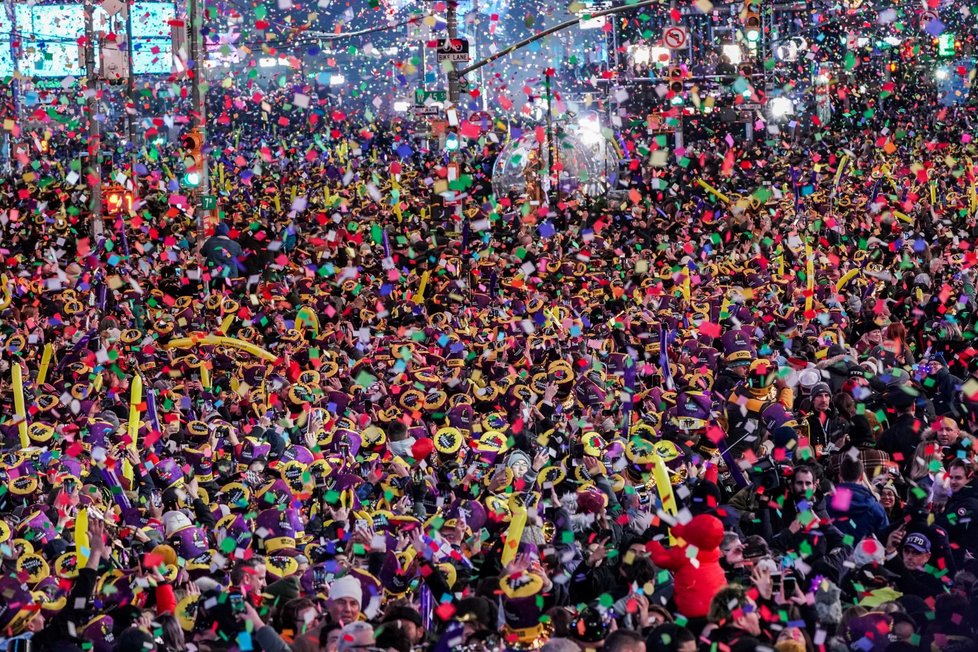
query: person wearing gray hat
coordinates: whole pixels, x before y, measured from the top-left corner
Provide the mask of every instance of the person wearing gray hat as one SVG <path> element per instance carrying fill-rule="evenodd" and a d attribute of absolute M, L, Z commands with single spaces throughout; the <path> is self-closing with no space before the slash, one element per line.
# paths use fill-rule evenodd
<path fill-rule="evenodd" d="M 815 384 L 812 388 L 810 399 L 811 403 L 811 412 L 806 418 L 808 425 L 810 444 L 819 454 L 830 444 L 834 442 L 845 433 L 847 426 L 845 418 L 839 415 L 832 404 L 832 393 L 828 384 L 823 381 Z"/>

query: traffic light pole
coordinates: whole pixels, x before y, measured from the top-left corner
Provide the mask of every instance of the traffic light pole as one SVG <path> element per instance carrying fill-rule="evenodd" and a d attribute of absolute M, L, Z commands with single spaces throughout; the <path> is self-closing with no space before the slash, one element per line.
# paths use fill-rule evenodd
<path fill-rule="evenodd" d="M 127 104 L 125 108 L 126 116 L 127 138 L 130 149 L 130 179 L 132 186 L 133 197 L 138 199 L 139 193 L 136 172 L 137 152 L 135 130 L 135 123 L 136 106 L 134 88 L 134 58 L 132 22 L 132 5 L 126 5 L 125 27 L 126 35 L 127 60 L 128 66 L 126 84 L 126 100 Z"/>
<path fill-rule="evenodd" d="M 449 101 L 453 106 L 457 105 L 460 98 L 460 86 L 459 82 L 460 76 L 456 62 L 451 61 L 451 68 L 448 72 L 449 96 Z M 458 4 L 457 0 L 448 0 L 447 11 L 447 29 L 450 40 L 454 40 L 458 38 L 458 19 L 457 14 Z"/>
<path fill-rule="evenodd" d="M 577 25 L 586 18 L 591 19 L 636 10 L 647 6 L 661 4 L 661 0 L 640 0 L 631 4 L 622 5 L 588 13 L 553 26 L 515 43 L 462 69 L 455 73 L 456 86 L 459 79 L 493 62 L 541 39 L 552 34 Z M 452 16 L 450 3 L 448 17 L 449 32 L 451 36 Z M 451 74 L 448 79 L 451 83 Z"/>
<path fill-rule="evenodd" d="M 86 0 L 84 8 L 85 14 L 85 60 L 87 84 L 87 105 L 89 133 L 88 156 L 90 171 L 88 176 L 92 195 L 90 201 L 92 226 L 91 227 L 92 234 L 97 240 L 104 232 L 101 180 L 102 170 L 102 160 L 100 130 L 98 119 L 99 95 L 101 91 L 95 64 L 95 47 L 94 15 L 95 5 L 93 0 Z"/>
<path fill-rule="evenodd" d="M 200 132 L 206 141 L 206 101 L 205 54 L 201 41 L 202 35 L 203 13 L 202 9 L 206 11 L 206 0 L 188 0 L 188 35 L 191 61 L 193 61 L 191 83 L 192 107 L 191 112 L 191 128 Z M 196 217 L 198 232 L 198 244 L 202 246 L 204 238 L 204 211 L 202 207 L 202 196 L 207 195 L 209 190 L 208 158 L 205 154 L 202 158 L 199 186 L 191 191 L 191 203 Z"/>
<path fill-rule="evenodd" d="M 560 181 L 559 146 L 556 141 L 553 126 L 551 76 L 550 70 L 545 70 L 544 74 L 547 99 L 547 112 L 546 116 L 548 149 L 548 158 L 547 173 L 549 181 L 552 185 L 556 199 L 556 203 L 559 204 L 561 200 Z"/>

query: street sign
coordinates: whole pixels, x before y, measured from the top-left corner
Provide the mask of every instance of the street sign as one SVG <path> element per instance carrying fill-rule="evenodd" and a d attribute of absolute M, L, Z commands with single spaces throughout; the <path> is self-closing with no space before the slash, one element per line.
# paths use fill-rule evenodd
<path fill-rule="evenodd" d="M 465 39 L 446 39 L 437 43 L 437 61 L 440 63 L 445 61 L 454 62 L 465 62 L 469 61 L 469 42 Z"/>
<path fill-rule="evenodd" d="M 919 24 L 921 30 L 925 30 L 928 24 L 934 21 L 939 19 L 938 14 L 934 11 L 930 10 L 926 10 L 921 13 L 920 17 Z"/>
<path fill-rule="evenodd" d="M 212 195 L 201 195 L 201 208 L 204 210 L 212 210 L 216 209 L 217 204 L 216 200 L 216 196 Z"/>
<path fill-rule="evenodd" d="M 680 49 L 686 47 L 688 40 L 688 32 L 684 27 L 678 26 L 668 26 L 663 33 L 663 46 L 670 49 Z"/>
<path fill-rule="evenodd" d="M 479 110 L 480 111 L 475 111 L 469 115 L 468 119 L 470 122 L 491 121 L 493 120 L 493 115 L 487 111 Z"/>
<path fill-rule="evenodd" d="M 436 106 L 425 106 L 414 106 L 409 108 L 410 114 L 417 116 L 434 116 L 436 117 L 441 115 L 441 109 Z"/>
<path fill-rule="evenodd" d="M 734 106 L 736 109 L 743 112 L 753 112 L 761 110 L 762 108 L 761 104 L 753 103 L 745 103 Z"/>
<path fill-rule="evenodd" d="M 415 104 L 422 107 L 428 99 L 434 102 L 446 103 L 447 99 L 447 90 L 428 91 L 423 89 L 416 89 L 415 94 Z"/>

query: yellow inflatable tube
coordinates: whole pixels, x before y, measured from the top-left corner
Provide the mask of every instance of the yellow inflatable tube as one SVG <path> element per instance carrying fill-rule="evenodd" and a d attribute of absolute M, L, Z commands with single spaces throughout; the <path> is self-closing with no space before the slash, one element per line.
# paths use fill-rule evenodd
<path fill-rule="evenodd" d="M 18 432 L 22 450 L 28 448 L 30 444 L 28 433 L 27 413 L 25 407 L 23 376 L 22 370 L 18 362 L 14 360 L 11 365 L 12 381 L 14 400 L 15 417 L 18 422 Z"/>
<path fill-rule="evenodd" d="M 13 292 L 12 289 L 12 285 L 8 283 L 8 278 L 4 275 L 0 275 L 0 310 L 6 309 L 11 304 Z"/>
<path fill-rule="evenodd" d="M 848 284 L 854 277 L 858 275 L 861 270 L 859 268 L 850 270 L 844 275 L 840 278 L 836 285 L 836 292 L 838 292 Z"/>
<path fill-rule="evenodd" d="M 515 495 L 510 497 L 509 504 L 512 515 L 510 523 L 507 531 L 505 544 L 501 556 L 501 562 L 504 567 L 510 564 L 515 559 L 522 537 L 528 517 L 528 513 L 526 508 Z"/>
<path fill-rule="evenodd" d="M 181 349 L 204 345 L 205 346 L 226 346 L 245 351 L 260 358 L 270 362 L 277 360 L 277 356 L 249 342 L 235 338 L 208 334 L 206 335 L 196 336 L 173 339 L 165 345 L 165 348 L 174 348 Z"/>

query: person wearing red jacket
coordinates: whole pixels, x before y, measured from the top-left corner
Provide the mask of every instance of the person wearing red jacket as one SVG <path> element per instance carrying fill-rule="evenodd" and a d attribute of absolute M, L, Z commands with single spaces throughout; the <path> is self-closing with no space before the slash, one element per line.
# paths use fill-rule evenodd
<path fill-rule="evenodd" d="M 728 582 L 719 561 L 721 556 L 719 548 L 724 534 L 723 523 L 710 514 L 699 514 L 684 525 L 679 524 L 671 528 L 672 535 L 681 540 L 680 545 L 667 549 L 655 540 L 648 545 L 653 563 L 674 573 L 674 598 L 678 611 L 688 618 L 702 618 L 707 616 L 712 598 Z M 696 555 L 689 554 L 689 546 L 695 547 Z"/>

